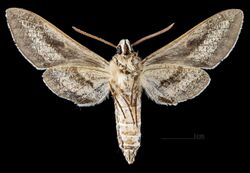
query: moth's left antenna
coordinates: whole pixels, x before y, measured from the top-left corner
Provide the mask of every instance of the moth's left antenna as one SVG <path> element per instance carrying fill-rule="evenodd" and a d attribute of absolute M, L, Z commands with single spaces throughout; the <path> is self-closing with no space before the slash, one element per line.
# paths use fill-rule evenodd
<path fill-rule="evenodd" d="M 98 37 L 86 32 L 79 29 L 73 26 L 72 28 L 77 32 L 91 38 L 99 41 L 112 47 L 116 48 L 116 46 L 114 44 L 103 39 Z"/>

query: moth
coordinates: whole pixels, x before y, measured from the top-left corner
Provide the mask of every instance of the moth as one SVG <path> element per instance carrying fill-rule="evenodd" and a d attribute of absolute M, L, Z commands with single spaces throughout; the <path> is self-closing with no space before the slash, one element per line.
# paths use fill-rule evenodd
<path fill-rule="evenodd" d="M 104 101 L 110 92 L 114 100 L 118 143 L 126 159 L 129 164 L 133 163 L 138 149 L 140 147 L 141 131 L 141 96 L 143 88 L 149 98 L 158 104 L 167 105 L 176 105 L 179 103 L 193 98 L 200 94 L 208 85 L 210 81 L 210 77 L 204 69 L 208 70 L 214 68 L 223 60 L 227 57 L 237 41 L 243 22 L 243 12 L 238 9 L 231 9 L 220 12 L 205 20 L 175 40 L 143 59 L 138 56 L 138 53 L 133 50 L 133 47 L 146 40 L 169 30 L 172 25 L 158 32 L 145 37 L 130 45 L 129 39 L 122 39 L 117 46 L 102 39 L 75 28 L 75 30 L 85 35 L 96 39 L 116 48 L 117 52 L 109 62 L 84 46 L 75 41 L 53 25 L 38 15 L 26 10 L 18 8 L 10 8 L 6 10 L 7 23 L 14 41 L 17 47 L 24 57 L 38 70 L 46 70 L 43 74 L 43 81 L 52 92 L 60 97 L 73 102 L 79 106 L 93 106 Z"/>

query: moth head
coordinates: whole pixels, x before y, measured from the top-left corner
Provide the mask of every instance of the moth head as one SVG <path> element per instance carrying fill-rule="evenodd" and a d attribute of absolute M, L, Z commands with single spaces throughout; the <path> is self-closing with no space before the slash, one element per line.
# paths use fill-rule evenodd
<path fill-rule="evenodd" d="M 124 55 L 128 55 L 132 53 L 133 51 L 132 47 L 128 39 L 122 39 L 119 43 L 116 48 L 117 52 L 117 54 Z"/>

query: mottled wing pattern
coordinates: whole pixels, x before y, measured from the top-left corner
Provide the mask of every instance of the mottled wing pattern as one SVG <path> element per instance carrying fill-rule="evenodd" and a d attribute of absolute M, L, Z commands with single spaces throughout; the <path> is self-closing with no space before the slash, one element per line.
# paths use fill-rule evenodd
<path fill-rule="evenodd" d="M 80 106 L 90 106 L 101 103 L 109 94 L 109 74 L 101 68 L 84 66 L 80 64 L 69 63 L 69 64 L 55 66 L 50 68 L 45 71 L 43 75 L 43 79 L 46 85 L 57 95 L 65 99 L 72 101 Z"/>
<path fill-rule="evenodd" d="M 53 25 L 41 17 L 34 13 L 23 9 L 17 8 L 10 8 L 6 10 L 6 14 L 7 22 L 13 38 L 19 50 L 23 55 L 32 65 L 38 69 L 44 69 L 70 61 L 80 60 L 84 65 L 91 66 L 100 67 L 104 67 L 108 66 L 108 62 L 101 57 L 75 41 Z"/>
<path fill-rule="evenodd" d="M 198 95 L 206 88 L 210 81 L 209 75 L 203 70 L 199 68 L 191 67 L 182 65 L 168 64 L 156 64 L 148 67 L 143 70 L 141 78 L 142 85 L 144 88 L 148 96 L 158 104 L 169 105 L 176 105 L 177 103 L 185 101 L 194 97 Z"/>
<path fill-rule="evenodd" d="M 238 38 L 243 21 L 243 12 L 238 9 L 229 9 L 216 14 L 206 20 L 202 22 L 186 33 L 169 44 L 158 50 L 147 57 L 143 61 L 144 66 L 155 64 L 169 63 L 174 64 L 180 64 L 194 67 L 198 67 L 206 69 L 210 69 L 216 67 L 222 60 L 226 58 L 234 46 Z"/>
<path fill-rule="evenodd" d="M 175 105 L 180 102 L 190 99 L 198 95 L 206 88 L 210 81 L 209 75 L 203 70 L 200 68 L 207 69 L 211 69 L 217 66 L 229 54 L 238 38 L 243 20 L 243 11 L 236 9 L 231 9 L 220 12 L 209 18 L 192 29 L 177 39 L 145 58 L 142 63 L 143 65 L 143 71 L 141 77 L 141 81 L 142 85 L 149 97 L 157 103 L 167 105 Z"/>

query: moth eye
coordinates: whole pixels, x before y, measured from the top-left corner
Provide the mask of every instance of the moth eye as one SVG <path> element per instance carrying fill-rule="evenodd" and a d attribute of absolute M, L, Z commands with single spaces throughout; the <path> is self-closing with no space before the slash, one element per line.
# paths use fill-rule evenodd
<path fill-rule="evenodd" d="M 122 52 L 121 46 L 117 46 L 116 52 L 117 54 L 121 54 Z"/>

